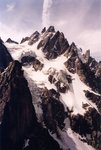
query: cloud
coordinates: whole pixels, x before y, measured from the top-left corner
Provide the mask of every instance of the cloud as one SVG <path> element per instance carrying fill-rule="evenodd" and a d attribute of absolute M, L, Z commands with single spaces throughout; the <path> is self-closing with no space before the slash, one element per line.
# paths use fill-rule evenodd
<path fill-rule="evenodd" d="M 12 39 L 16 41 L 20 42 L 23 36 L 24 37 L 28 36 L 33 32 L 31 30 L 27 31 L 29 30 L 25 31 L 27 30 L 24 31 L 19 29 L 15 26 L 12 25 L 12 27 L 11 25 L 9 29 L 9 26 L 4 24 L 0 22 L 0 36 L 3 41 L 4 41 L 8 40 L 6 39 L 10 37 Z"/>
<path fill-rule="evenodd" d="M 91 0 L 93 1 L 88 1 L 88 7 L 89 5 L 88 9 L 85 10 L 85 15 L 82 21 L 82 24 L 84 28 L 91 30 L 94 29 L 92 30 L 97 30 L 101 29 L 101 16 L 100 18 L 101 14 L 101 1 L 99 0 L 94 1 L 96 0 Z M 86 4 L 87 6 L 87 3 Z"/>
<path fill-rule="evenodd" d="M 13 3 L 9 3 L 11 4 L 7 4 L 6 7 L 6 11 L 8 12 L 12 12 L 15 8 L 16 5 Z"/>
<path fill-rule="evenodd" d="M 34 30 L 38 30 L 41 25 L 42 9 L 42 0 L 36 1 L 37 0 L 15 0 L 13 3 L 13 0 L 8 0 L 11 2 L 8 3 L 12 4 L 14 4 L 15 1 L 15 6 L 13 10 L 13 5 L 9 9 L 10 13 L 9 14 L 6 10 L 5 12 L 5 8 L 6 7 L 2 6 L 2 11 L 0 8 L 0 14 L 1 16 L 0 21 L 4 24 L 10 27 L 10 29 L 13 25 L 14 26 L 19 30 L 23 30 L 24 33 L 24 31 L 33 30 L 32 32 L 34 32 Z M 7 0 L 5 0 L 5 1 L 9 1 Z M 13 11 L 13 12 L 11 11 L 12 9 Z M 6 3 L 5 6 L 7 5 Z M 40 3 L 38 2 L 40 1 Z M 15 36 L 17 36 L 16 34 Z"/>
<path fill-rule="evenodd" d="M 95 30 L 87 30 L 83 32 L 78 35 L 76 39 L 76 43 L 80 46 L 78 47 L 82 47 L 84 52 L 85 50 L 90 49 L 91 50 L 91 54 L 95 57 L 95 56 L 99 57 L 97 56 L 98 54 L 101 60 L 101 55 L 99 55 L 101 50 L 101 43 L 100 39 L 101 35 L 101 30 L 99 31 L 100 30 L 93 31 Z"/>
<path fill-rule="evenodd" d="M 39 1 L 41 2 L 35 0 L 7 0 L 4 1 L 2 0 L 2 8 L 0 3 L 0 36 L 5 40 L 10 37 L 18 41 L 20 41 L 22 37 L 23 37 L 27 36 L 31 34 L 37 30 L 41 29 L 41 25 L 42 9 L 42 4 L 43 4 L 41 0 Z M 7 7 L 8 1 L 9 1 L 9 4 L 12 4 L 12 7 L 9 8 L 9 12 L 8 14 Z M 14 4 L 15 7 L 13 8 L 13 4 Z"/>
<path fill-rule="evenodd" d="M 50 18 L 51 10 L 50 10 L 52 6 L 53 0 L 44 0 L 43 5 L 42 19 L 42 26 L 44 27 L 48 27 L 49 26 L 51 22 Z"/>

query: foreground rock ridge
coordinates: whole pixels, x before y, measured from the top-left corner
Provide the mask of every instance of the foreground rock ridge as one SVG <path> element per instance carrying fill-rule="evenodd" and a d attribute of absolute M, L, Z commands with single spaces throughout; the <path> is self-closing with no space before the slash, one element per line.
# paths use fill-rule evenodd
<path fill-rule="evenodd" d="M 7 94 L 2 95 L 2 99 L 1 103 L 5 105 L 4 110 L 2 106 L 1 105 L 2 110 L 0 111 L 4 111 L 3 116 L 1 116 L 2 120 L 1 129 L 1 149 L 5 150 L 9 150 L 34 149 L 38 150 L 43 148 L 48 150 L 49 148 L 58 150 L 60 149 L 59 146 L 56 141 L 53 140 L 46 129 L 41 126 L 41 124 L 39 124 L 36 117 L 35 110 L 32 103 L 32 99 L 30 91 L 28 87 L 28 84 L 26 80 L 23 75 L 23 72 L 21 68 L 21 64 L 17 61 L 13 61 L 8 67 L 6 71 L 3 75 L 3 80 L 1 83 L 2 87 L 0 90 L 2 90 Z M 30 141 L 30 143 L 28 147 L 26 149 L 24 146 L 25 142 L 28 138 Z"/>
<path fill-rule="evenodd" d="M 5 43 L 0 39 L 0 108 L 0 150 L 81 150 L 83 147 L 83 150 L 101 150 L 101 62 L 97 62 L 95 59 L 90 56 L 90 50 L 87 50 L 85 54 L 83 54 L 82 49 L 77 47 L 74 42 L 70 44 L 69 43 L 62 32 L 55 30 L 54 26 L 50 26 L 48 29 L 44 28 L 41 33 L 35 31 L 31 36 L 23 38 L 20 44 L 14 41 L 9 38 Z"/>

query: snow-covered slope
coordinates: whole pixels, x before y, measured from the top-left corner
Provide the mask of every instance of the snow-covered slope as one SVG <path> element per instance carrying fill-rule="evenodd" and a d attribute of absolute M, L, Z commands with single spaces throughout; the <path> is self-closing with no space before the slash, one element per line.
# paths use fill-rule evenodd
<path fill-rule="evenodd" d="M 81 81 L 80 80 L 78 75 L 76 74 L 71 74 L 66 68 L 64 64 L 67 60 L 67 59 L 63 54 L 57 57 L 56 59 L 48 60 L 45 56 L 41 49 L 39 49 L 38 51 L 37 46 L 39 42 L 39 41 L 33 45 L 31 46 L 26 43 L 24 44 L 18 44 L 20 45 L 12 44 L 8 44 L 7 42 L 6 46 L 8 47 L 9 51 L 11 54 L 14 60 L 19 60 L 20 62 L 20 58 L 23 53 L 24 56 L 24 54 L 30 55 L 35 54 L 35 55 L 39 61 L 40 60 L 44 65 L 44 66 L 40 72 L 40 70 L 36 71 L 35 70 L 32 65 L 24 66 L 23 68 L 26 73 L 27 73 L 28 77 L 32 79 L 37 85 L 37 86 L 41 88 L 47 87 L 48 89 L 52 89 L 52 88 L 56 90 L 56 86 L 55 85 L 50 83 L 48 79 L 49 74 L 51 74 L 55 71 L 55 74 L 53 74 L 57 79 L 58 77 L 58 72 L 60 72 L 62 70 L 66 72 L 66 74 L 67 74 L 71 75 L 72 79 L 72 84 L 69 84 L 69 91 L 65 92 L 66 93 L 61 93 L 61 100 L 66 104 L 69 109 L 73 109 L 73 113 L 77 114 L 78 113 L 83 115 L 85 113 L 85 109 L 83 107 L 82 109 L 82 104 L 83 104 L 87 103 L 89 106 L 97 108 L 96 107 L 96 106 L 86 99 L 85 95 L 83 91 L 84 90 L 92 90 Z M 63 80 L 64 83 L 67 82 L 64 77 Z M 28 54 L 27 52 L 28 52 L 30 53 Z M 62 77 L 62 74 L 61 75 Z"/>

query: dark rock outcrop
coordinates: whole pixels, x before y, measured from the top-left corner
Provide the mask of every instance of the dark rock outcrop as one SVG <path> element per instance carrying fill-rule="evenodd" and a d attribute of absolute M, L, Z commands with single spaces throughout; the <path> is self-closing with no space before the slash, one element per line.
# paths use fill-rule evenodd
<path fill-rule="evenodd" d="M 21 59 L 22 66 L 23 64 L 24 66 L 33 64 L 34 60 L 35 62 L 35 57 L 28 55 L 30 56 L 23 56 Z"/>
<path fill-rule="evenodd" d="M 4 43 L 4 42 L 1 38 L 0 36 L 0 43 Z"/>
<path fill-rule="evenodd" d="M 12 60 L 12 58 L 10 54 L 7 49 L 2 40 L 0 40 L 0 70 L 5 69 L 9 64 Z"/>
<path fill-rule="evenodd" d="M 37 59 L 36 58 L 33 62 L 33 67 L 35 70 L 36 71 L 40 70 L 41 71 L 44 65 L 45 64 L 43 64 Z"/>
<path fill-rule="evenodd" d="M 20 63 L 21 62 L 23 66 L 28 66 L 32 65 L 35 70 L 35 71 L 42 70 L 42 69 L 44 65 L 44 64 L 40 62 L 37 58 L 35 53 L 31 52 L 27 52 L 27 53 L 22 54 L 20 59 Z"/>
<path fill-rule="evenodd" d="M 20 59 L 19 59 L 22 64 L 22 65 L 27 66 L 28 65 L 32 65 L 36 58 L 36 54 L 32 51 L 27 51 L 29 52 L 25 52 L 21 54 Z"/>
<path fill-rule="evenodd" d="M 8 38 L 6 42 L 8 43 L 12 43 L 17 44 L 19 43 L 15 41 L 10 38 Z"/>

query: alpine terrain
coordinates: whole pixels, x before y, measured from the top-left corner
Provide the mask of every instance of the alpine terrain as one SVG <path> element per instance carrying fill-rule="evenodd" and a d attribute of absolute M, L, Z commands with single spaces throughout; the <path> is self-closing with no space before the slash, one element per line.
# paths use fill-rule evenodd
<path fill-rule="evenodd" d="M 44 28 L 40 34 L 37 30 L 31 36 L 23 38 L 20 43 L 18 43 L 9 38 L 5 43 L 0 38 L 0 150 L 101 150 L 101 62 L 97 62 L 95 59 L 90 56 L 90 50 L 87 50 L 86 53 L 83 53 L 81 48 L 78 48 L 75 43 L 69 44 L 63 33 L 59 31 L 55 31 L 54 26 L 50 26 L 48 29 Z"/>

